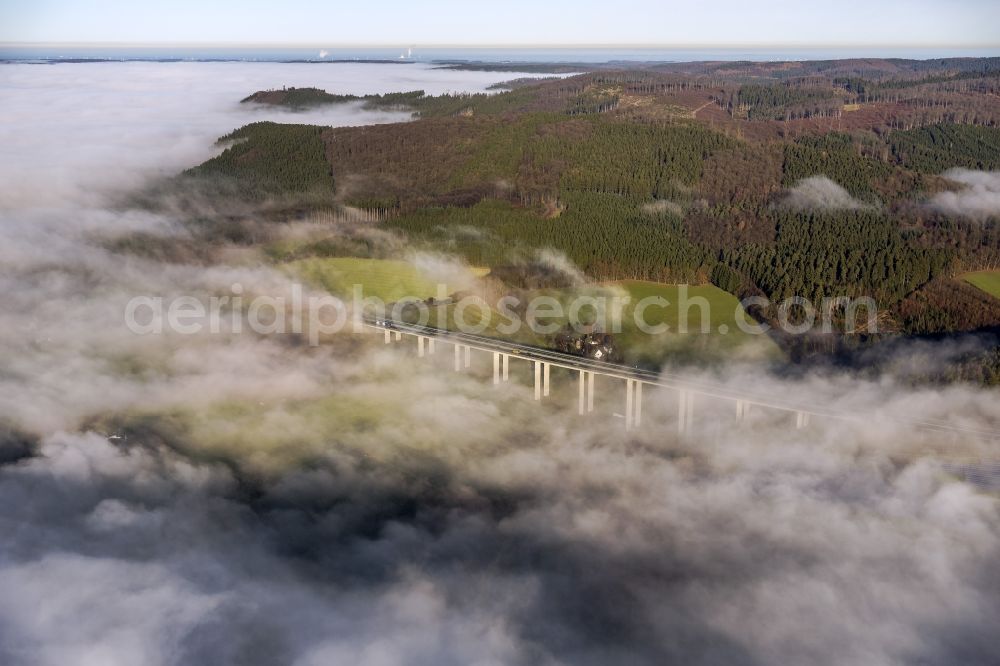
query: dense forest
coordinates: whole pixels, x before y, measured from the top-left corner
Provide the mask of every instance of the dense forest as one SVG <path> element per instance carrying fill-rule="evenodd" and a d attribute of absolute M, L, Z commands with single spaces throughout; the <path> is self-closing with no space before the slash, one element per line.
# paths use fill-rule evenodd
<path fill-rule="evenodd" d="M 242 127 L 219 139 L 218 144 L 227 147 L 220 155 L 186 172 L 187 177 L 224 177 L 237 184 L 242 195 L 253 200 L 282 194 L 333 193 L 334 184 L 331 165 L 325 159 L 322 137 L 323 128 L 307 125 L 295 125 L 258 122 Z"/>
<path fill-rule="evenodd" d="M 358 97 L 333 95 L 317 89 L 267 90 L 244 100 L 295 106 L 353 101 L 375 108 L 408 108 L 417 119 L 407 123 L 336 129 L 257 122 L 222 138 L 226 152 L 186 174 L 232 180 L 257 199 L 291 193 L 324 192 L 323 206 L 365 213 L 374 223 L 426 245 L 455 252 L 477 265 L 500 267 L 539 248 L 558 249 L 594 279 L 636 278 L 676 282 L 711 282 L 738 295 L 763 294 L 776 301 L 795 295 L 816 300 L 838 296 L 872 296 L 888 316 L 887 329 L 916 334 L 981 330 L 1000 325 L 1000 301 L 956 279 L 961 272 L 1000 266 L 1000 222 L 997 211 L 974 220 L 934 207 L 935 195 L 963 191 L 945 172 L 956 167 L 987 171 L 1000 169 L 1000 132 L 995 84 L 1000 60 L 829 61 L 779 66 L 773 63 L 677 64 L 622 71 L 605 68 L 568 78 L 516 81 L 489 94 L 429 96 L 420 91 Z M 297 251 L 323 255 L 365 253 L 365 245 L 329 241 Z"/>
<path fill-rule="evenodd" d="M 936 174 L 957 167 L 991 171 L 1000 169 L 1000 127 L 983 128 L 966 125 L 938 124 L 903 131 L 895 131 L 890 136 L 890 144 L 894 158 L 901 164 L 914 171 Z"/>

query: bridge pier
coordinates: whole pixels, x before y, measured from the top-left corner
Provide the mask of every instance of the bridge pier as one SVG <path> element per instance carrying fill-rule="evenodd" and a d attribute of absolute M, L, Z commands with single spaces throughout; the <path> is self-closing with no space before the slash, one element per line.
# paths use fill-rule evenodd
<path fill-rule="evenodd" d="M 396 341 L 400 341 L 402 338 L 402 333 L 399 331 L 394 331 L 394 336 Z"/>
<path fill-rule="evenodd" d="M 433 337 L 427 338 L 428 352 L 429 355 L 433 355 L 435 352 L 435 340 Z"/>
<path fill-rule="evenodd" d="M 635 383 L 634 409 L 633 422 L 633 426 L 637 428 L 641 426 L 642 414 L 642 404 L 643 382 L 636 380 Z"/>
<path fill-rule="evenodd" d="M 587 410 L 589 413 L 594 411 L 595 378 L 595 373 L 591 370 L 588 374 L 588 387 L 587 406 Z"/>
<path fill-rule="evenodd" d="M 418 336 L 418 357 L 423 358 L 425 354 L 425 338 L 422 336 Z"/>
<path fill-rule="evenodd" d="M 578 401 L 578 412 L 580 416 L 586 413 L 593 412 L 594 406 L 594 373 L 580 369 L 578 377 L 578 390 L 579 394 Z"/>
<path fill-rule="evenodd" d="M 502 362 L 502 378 L 503 382 L 509 381 L 509 366 L 510 354 L 502 354 L 501 358 Z"/>
<path fill-rule="evenodd" d="M 626 431 L 631 430 L 633 426 L 632 419 L 633 419 L 634 401 L 634 383 L 632 379 L 626 379 L 626 407 L 625 411 L 626 427 Z"/>
<path fill-rule="evenodd" d="M 454 347 L 454 362 L 455 372 L 461 372 L 462 367 L 469 368 L 471 364 L 471 347 L 459 344 L 456 343 Z M 464 363 L 463 360 L 463 349 L 464 351 Z"/>
<path fill-rule="evenodd" d="M 384 341 L 387 345 L 391 343 L 391 332 L 389 329 L 385 329 L 384 332 Z"/>
<path fill-rule="evenodd" d="M 501 354 L 498 352 L 493 352 L 493 384 L 497 386 L 500 382 L 501 372 Z"/>
<path fill-rule="evenodd" d="M 737 420 L 743 420 L 749 416 L 751 404 L 743 400 L 736 400 L 736 412 Z"/>
<path fill-rule="evenodd" d="M 803 429 L 809 425 L 809 420 L 810 414 L 807 412 L 800 412 L 802 411 L 796 413 L 796 429 Z"/>
<path fill-rule="evenodd" d="M 683 389 L 679 391 L 678 410 L 678 433 L 683 434 L 691 430 L 693 426 L 694 410 L 694 395 L 688 391 Z"/>
<path fill-rule="evenodd" d="M 641 423 L 642 405 L 642 392 L 643 382 L 632 379 L 627 379 L 626 390 L 626 429 L 627 431 L 640 427 Z"/>
<path fill-rule="evenodd" d="M 551 364 L 540 361 L 533 361 L 534 379 L 534 399 L 539 400 L 550 395 Z"/>

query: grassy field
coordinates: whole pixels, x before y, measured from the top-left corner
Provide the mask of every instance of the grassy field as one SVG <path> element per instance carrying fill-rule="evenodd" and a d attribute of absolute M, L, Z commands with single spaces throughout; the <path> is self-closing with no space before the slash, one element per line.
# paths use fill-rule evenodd
<path fill-rule="evenodd" d="M 556 300 L 566 314 L 577 297 L 591 297 L 607 305 L 604 330 L 613 333 L 626 363 L 656 368 L 666 362 L 698 362 L 742 358 L 773 358 L 780 354 L 776 345 L 765 335 L 752 335 L 741 330 L 738 321 L 751 324 L 735 296 L 711 285 L 675 285 L 638 281 L 623 281 L 568 289 L 550 289 L 519 294 L 523 305 L 512 309 L 523 323 L 527 318 L 526 305 L 532 298 L 543 296 Z M 301 259 L 284 265 L 295 276 L 343 297 L 349 297 L 355 284 L 363 285 L 363 294 L 391 303 L 406 297 L 415 297 L 422 300 L 437 295 L 437 281 L 429 279 L 416 265 L 403 261 L 351 258 Z M 481 334 L 542 347 L 552 347 L 554 334 L 536 332 L 523 325 L 510 333 L 510 318 L 487 306 L 473 304 L 464 308 L 463 318 L 468 325 L 482 324 Z M 430 308 L 429 325 L 457 331 L 455 304 Z M 637 306 L 645 300 L 649 304 L 642 313 L 647 326 L 668 328 L 655 332 L 642 331 L 636 320 Z M 594 307 L 587 305 L 580 310 L 580 319 L 589 320 L 595 316 Z M 569 322 L 568 316 L 543 320 L 561 328 Z M 447 283 L 445 292 L 449 294 L 463 286 Z M 615 310 L 621 323 L 620 332 L 614 332 Z M 404 320 L 416 319 L 415 312 L 404 314 Z M 485 270 L 471 269 L 474 275 L 481 276 Z"/>
<path fill-rule="evenodd" d="M 712 285 L 696 285 L 686 286 L 637 281 L 624 281 L 614 285 L 624 290 L 631 299 L 623 313 L 621 334 L 616 336 L 618 343 L 625 351 L 625 361 L 631 364 L 655 366 L 671 360 L 682 361 L 723 360 L 735 357 L 772 358 L 780 353 L 774 342 L 765 335 L 753 335 L 742 330 L 740 324 L 753 324 L 735 296 Z M 644 310 L 642 318 L 648 326 L 668 325 L 665 332 L 651 333 L 641 330 L 637 322 L 636 309 L 643 299 L 664 298 L 669 304 L 661 308 L 658 300 Z"/>
<path fill-rule="evenodd" d="M 351 296 L 354 284 L 363 285 L 363 295 L 379 298 L 388 303 L 407 297 L 427 298 L 436 295 L 436 283 L 423 275 L 414 264 L 402 261 L 344 257 L 340 258 L 306 259 L 286 264 L 286 268 L 293 274 L 338 296 Z"/>
<path fill-rule="evenodd" d="M 626 281 L 564 290 L 544 290 L 521 295 L 524 301 L 540 295 L 554 298 L 567 313 L 575 297 L 590 296 L 608 304 L 605 331 L 613 331 L 614 298 L 630 299 L 617 309 L 621 326 L 615 337 L 626 364 L 657 368 L 667 362 L 694 362 L 730 360 L 734 358 L 776 358 L 781 352 L 767 335 L 752 335 L 741 330 L 737 321 L 752 325 L 735 296 L 710 285 L 685 286 L 635 281 Z M 516 341 L 523 344 L 547 347 L 552 345 L 553 334 L 537 333 L 522 325 L 514 334 L 503 330 L 511 321 L 499 312 L 486 307 L 471 306 L 466 309 L 464 319 L 470 325 L 483 324 L 482 335 Z M 457 330 L 455 306 L 445 306 L 431 310 L 431 325 Z M 643 310 L 643 319 L 649 327 L 668 326 L 666 330 L 651 332 L 642 330 L 636 319 L 637 305 L 650 298 L 666 299 L 667 304 L 654 300 Z M 580 319 L 590 320 L 595 312 L 591 306 L 581 308 Z M 563 327 L 568 321 L 568 316 L 543 320 Z M 523 322 L 527 316 L 523 308 L 512 308 Z M 703 311 L 706 324 L 703 329 Z"/>
<path fill-rule="evenodd" d="M 985 292 L 997 298 L 1000 298 L 1000 271 L 980 271 L 978 272 L 968 273 L 961 276 L 962 279 Z"/>

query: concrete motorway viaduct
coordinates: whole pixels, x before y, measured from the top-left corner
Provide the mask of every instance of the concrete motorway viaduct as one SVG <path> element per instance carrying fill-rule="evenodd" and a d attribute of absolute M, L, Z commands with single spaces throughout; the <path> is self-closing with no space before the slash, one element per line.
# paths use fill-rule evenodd
<path fill-rule="evenodd" d="M 625 392 L 625 429 L 631 430 L 642 426 L 643 387 L 656 387 L 676 392 L 678 413 L 677 428 L 681 435 L 693 429 L 696 401 L 705 399 L 732 402 L 737 420 L 747 419 L 752 410 L 763 409 L 774 410 L 788 414 L 789 422 L 799 429 L 807 428 L 815 418 L 860 422 L 870 421 L 874 416 L 833 410 L 816 405 L 798 404 L 761 396 L 756 396 L 699 380 L 677 375 L 658 373 L 477 335 L 448 331 L 415 324 L 377 319 L 364 319 L 363 326 L 383 334 L 385 344 L 397 343 L 405 336 L 416 338 L 418 357 L 435 354 L 438 344 L 451 345 L 454 353 L 454 368 L 456 372 L 471 367 L 472 350 L 493 355 L 493 384 L 508 382 L 511 357 L 533 364 L 534 399 L 539 401 L 550 394 L 551 367 L 565 368 L 578 374 L 578 411 L 581 415 L 594 411 L 595 377 L 599 375 L 622 381 Z M 880 421 L 893 421 L 919 429 L 1000 442 L 1000 432 L 959 426 L 939 421 L 889 418 L 879 414 Z"/>

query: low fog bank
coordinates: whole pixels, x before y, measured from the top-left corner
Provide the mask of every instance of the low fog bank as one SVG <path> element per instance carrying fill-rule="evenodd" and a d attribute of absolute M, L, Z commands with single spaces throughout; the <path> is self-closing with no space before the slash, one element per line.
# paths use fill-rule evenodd
<path fill-rule="evenodd" d="M 616 418 L 577 418 L 566 406 L 575 391 L 571 379 L 558 378 L 554 398 L 563 408 L 533 405 L 524 386 L 500 392 L 477 377 L 450 375 L 444 362 L 433 372 L 413 358 L 377 348 L 339 375 L 318 403 L 301 408 L 279 388 L 246 410 L 195 403 L 179 411 L 108 416 L 89 433 L 48 435 L 37 442 L 39 455 L 2 468 L 0 492 L 7 537 L 0 548 L 0 608 L 3 663 L 86 661 L 162 664 L 202 663 L 521 664 L 992 663 L 999 645 L 1000 589 L 994 566 L 1000 551 L 1000 502 L 948 474 L 935 455 L 922 455 L 939 441 L 882 419 L 863 424 L 818 423 L 805 432 L 762 412 L 740 427 L 701 401 L 695 433 L 680 441 L 665 426 L 674 407 L 672 395 L 647 392 L 648 429 L 626 439 Z M 940 414 L 942 401 L 983 411 L 990 403 L 967 390 L 899 397 L 913 413 Z M 835 386 L 841 405 L 869 406 L 884 387 L 869 384 L 849 399 Z M 114 443 L 95 432 L 112 423 L 122 439 Z"/>
<path fill-rule="evenodd" d="M 540 407 L 531 398 L 526 366 L 515 363 L 512 385 L 497 389 L 475 373 L 455 375 L 446 352 L 425 360 L 374 339 L 343 335 L 314 348 L 294 337 L 245 334 L 136 336 L 123 327 L 124 304 L 134 295 L 209 297 L 242 284 L 246 294 L 288 295 L 291 279 L 268 266 L 212 262 L 167 263 L 108 250 L 108 239 L 134 232 L 183 240 L 188 232 L 171 213 L 122 210 L 105 204 L 116 194 L 192 165 L 211 153 L 214 138 L 259 115 L 234 103 L 253 89 L 286 83 L 357 93 L 478 84 L 512 76 L 356 66 L 102 64 L 0 68 L 0 139 L 11 148 L 0 169 L 0 530 L 0 664 L 205 664 L 820 664 L 995 663 L 1000 622 L 1000 500 L 950 473 L 949 463 L 997 459 L 996 442 L 917 430 L 903 420 L 948 420 L 966 429 L 992 429 L 1000 416 L 995 393 L 964 387 L 912 390 L 889 374 L 873 380 L 832 373 L 784 381 L 736 364 L 695 381 L 871 417 L 855 421 L 818 420 L 796 431 L 793 417 L 757 408 L 739 424 L 730 403 L 698 400 L 695 430 L 684 439 L 676 436 L 676 395 L 652 390 L 645 395 L 643 430 L 623 433 L 624 387 L 601 383 L 594 417 L 575 416 L 575 378 L 554 375 L 553 396 Z M 447 255 L 414 254 L 381 236 L 389 252 L 408 257 L 429 276 L 455 281 L 465 268 Z M 557 255 L 541 257 L 570 283 L 585 278 Z M 316 225 L 301 224 L 286 233 L 314 234 Z"/>
<path fill-rule="evenodd" d="M 960 185 L 961 190 L 941 192 L 931 197 L 930 206 L 946 214 L 977 219 L 986 219 L 1000 215 L 1000 172 L 979 171 L 961 168 L 956 168 L 946 172 L 941 176 Z"/>
<path fill-rule="evenodd" d="M 121 209 L 122 196 L 203 161 L 217 151 L 213 141 L 234 128 L 258 120 L 339 125 L 399 121 L 410 114 L 362 111 L 355 105 L 335 105 L 303 113 L 243 106 L 238 101 L 254 90 L 285 85 L 313 85 L 344 93 L 361 94 L 423 89 L 432 94 L 450 91 L 480 91 L 512 74 L 437 70 L 423 65 L 405 66 L 361 64 L 197 63 L 94 63 L 90 64 L 0 66 L 0 143 L 6 148 L 0 168 L 0 336 L 5 354 L 5 372 L 0 375 L 0 414 L 40 433 L 70 427 L 87 413 L 189 392 L 188 379 L 221 392 L 235 383 L 213 384 L 211 367 L 226 360 L 230 340 L 181 338 L 166 340 L 138 339 L 125 328 L 123 315 L 127 301 L 137 295 L 205 297 L 226 292 L 237 282 L 250 294 L 287 294 L 291 284 L 287 276 L 269 269 L 159 263 L 152 258 L 114 253 L 105 248 L 116 239 L 133 234 L 186 240 L 196 254 L 204 251 L 174 215 L 182 207 L 187 214 L 218 213 L 204 193 L 171 193 L 157 211 Z M 186 362 L 196 351 L 207 359 L 204 363 Z M 234 211 L 249 217 L 251 210 Z"/>
<path fill-rule="evenodd" d="M 240 126 L 260 120 L 340 126 L 403 121 L 411 117 L 409 113 L 362 110 L 355 104 L 332 105 L 302 112 L 239 104 L 239 100 L 258 90 L 287 86 L 323 88 L 332 93 L 361 95 L 424 89 L 429 95 L 451 92 L 481 92 L 494 83 L 532 74 L 476 72 L 435 69 L 427 65 L 236 63 L 153 63 L 132 62 L 49 65 L 7 64 L 0 66 L 0 142 L 4 147 L 4 158 L 0 165 L 0 209 L 57 203 L 69 197 L 76 199 L 105 194 L 108 189 L 128 190 L 142 184 L 149 176 L 171 176 L 206 159 L 215 153 L 214 140 Z"/>

